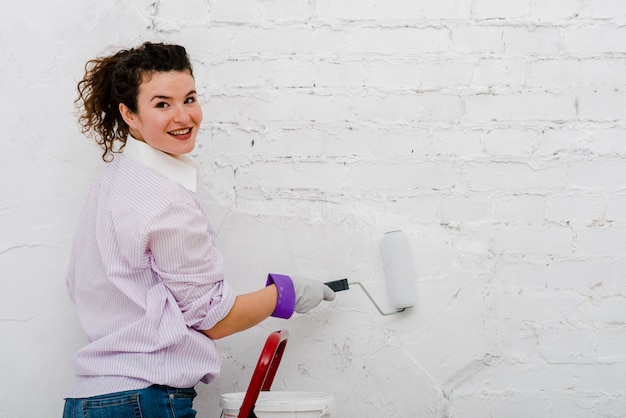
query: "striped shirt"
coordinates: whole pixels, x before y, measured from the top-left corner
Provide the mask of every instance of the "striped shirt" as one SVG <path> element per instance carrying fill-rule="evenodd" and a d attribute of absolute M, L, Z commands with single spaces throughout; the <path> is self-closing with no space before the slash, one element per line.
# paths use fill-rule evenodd
<path fill-rule="evenodd" d="M 213 243 L 214 233 L 195 191 L 197 170 L 183 158 L 175 158 L 129 137 L 123 155 L 116 157 L 90 189 L 79 220 L 67 273 L 67 289 L 89 343 L 74 356 L 75 380 L 65 396 L 75 398 L 143 388 L 156 384 L 178 387 L 191 387 L 200 382 L 208 383 L 219 374 L 221 359 L 213 341 L 197 330 L 209 329 L 226 316 L 234 304 L 236 293 L 223 279 L 223 258 Z"/>

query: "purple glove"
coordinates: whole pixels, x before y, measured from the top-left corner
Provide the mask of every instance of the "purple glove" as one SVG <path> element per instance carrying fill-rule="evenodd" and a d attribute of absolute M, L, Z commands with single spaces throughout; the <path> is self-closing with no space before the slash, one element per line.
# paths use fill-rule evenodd
<path fill-rule="evenodd" d="M 295 309 L 296 300 L 296 296 L 293 282 L 289 276 L 277 274 L 272 274 L 270 273 L 267 279 L 266 286 L 273 284 L 275 284 L 277 289 L 278 297 L 277 303 L 274 311 L 271 316 L 285 319 L 289 319 L 292 315 Z"/>

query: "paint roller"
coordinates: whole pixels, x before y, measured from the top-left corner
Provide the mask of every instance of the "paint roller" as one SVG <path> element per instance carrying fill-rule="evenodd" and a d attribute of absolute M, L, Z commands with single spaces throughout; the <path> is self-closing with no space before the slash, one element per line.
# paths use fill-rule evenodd
<path fill-rule="evenodd" d="M 391 305 L 395 310 L 391 312 L 384 312 L 379 306 L 364 285 L 359 282 L 348 282 L 348 278 L 324 283 L 336 292 L 350 289 L 348 285 L 355 285 L 359 286 L 381 314 L 386 316 L 399 313 L 415 305 L 415 286 L 414 282 L 415 272 L 410 253 L 408 240 L 405 234 L 399 230 L 386 232 L 381 242 L 381 251 L 389 298 Z"/>

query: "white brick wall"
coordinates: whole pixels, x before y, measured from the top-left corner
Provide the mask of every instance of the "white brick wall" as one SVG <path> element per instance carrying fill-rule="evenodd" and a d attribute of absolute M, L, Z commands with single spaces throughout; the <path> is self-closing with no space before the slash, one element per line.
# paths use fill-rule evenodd
<path fill-rule="evenodd" d="M 275 389 L 325 391 L 335 395 L 333 417 L 532 418 L 626 417 L 626 300 L 626 161 L 626 6 L 617 0 L 342 0 L 148 1 L 106 2 L 65 0 L 62 6 L 41 0 L 14 4 L 0 15 L 0 77 L 3 81 L 2 197 L 0 201 L 0 265 L 4 290 L 0 298 L 0 387 L 0 417 L 60 416 L 63 390 L 71 378 L 70 355 L 84 343 L 82 333 L 63 289 L 63 275 L 77 213 L 91 179 L 102 169 L 98 153 L 78 132 L 72 112 L 75 84 L 86 60 L 106 51 L 108 46 L 130 46 L 147 39 L 184 43 L 192 55 L 206 119 L 194 157 L 203 166 L 202 183 L 227 263 L 226 273 L 240 292 L 260 287 L 267 271 L 302 274 L 324 280 L 346 277 L 365 282 L 382 305 L 388 304 L 378 246 L 384 231 L 402 228 L 409 236 L 417 272 L 417 306 L 401 315 L 381 318 L 358 287 L 339 294 L 336 303 L 287 322 L 272 319 L 249 331 L 218 342 L 225 358 L 224 373 L 214 384 L 199 387 L 199 416 L 219 416 L 219 394 L 244 390 L 267 332 L 284 326 L 292 334 L 275 385 Z"/>

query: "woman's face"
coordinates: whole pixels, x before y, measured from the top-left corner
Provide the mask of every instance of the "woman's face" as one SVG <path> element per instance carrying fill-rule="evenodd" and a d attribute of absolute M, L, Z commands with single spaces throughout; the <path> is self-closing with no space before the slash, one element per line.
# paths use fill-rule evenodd
<path fill-rule="evenodd" d="M 137 112 L 133 113 L 126 105 L 120 103 L 120 111 L 124 119 L 129 126 L 131 135 L 137 139 L 145 142 L 155 148 L 172 155 L 179 155 L 189 153 L 194 147 L 198 130 L 202 120 L 202 110 L 198 102 L 194 78 L 188 71 L 171 71 L 169 72 L 155 72 L 145 76 L 139 87 L 137 101 Z"/>

